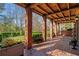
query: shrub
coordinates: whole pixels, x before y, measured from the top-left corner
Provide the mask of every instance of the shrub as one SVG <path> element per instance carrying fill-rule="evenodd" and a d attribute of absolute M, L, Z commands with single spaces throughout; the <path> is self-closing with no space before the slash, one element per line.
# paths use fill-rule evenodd
<path fill-rule="evenodd" d="M 0 43 L 2 40 L 2 35 L 0 35 Z"/>
<path fill-rule="evenodd" d="M 0 34 L 2 35 L 2 38 L 6 38 L 7 36 L 7 34 L 5 33 Z"/>
<path fill-rule="evenodd" d="M 4 44 L 0 44 L 0 48 L 4 48 L 6 46 Z"/>
<path fill-rule="evenodd" d="M 0 33 L 0 40 L 1 42 L 2 38 L 13 37 L 17 36 L 21 36 L 20 33 L 21 32 L 12 32 L 14 33 L 10 32 L 5 32 L 7 33 Z M 23 32 L 22 35 L 24 34 Z"/>
<path fill-rule="evenodd" d="M 10 32 L 4 32 L 6 33 L 2 33 L 0 34 L 2 37 L 3 38 L 11 37 L 12 36 Z"/>
<path fill-rule="evenodd" d="M 38 33 L 34 32 L 32 37 L 33 39 L 34 44 L 35 43 L 39 43 L 42 42 L 42 33 L 36 32 Z"/>
<path fill-rule="evenodd" d="M 67 29 L 67 31 L 72 31 L 71 27 L 70 29 Z"/>
<path fill-rule="evenodd" d="M 6 39 L 2 41 L 2 45 L 3 44 L 6 46 L 11 46 L 17 43 L 14 39 Z"/>
<path fill-rule="evenodd" d="M 42 33 L 40 33 L 36 32 L 38 33 L 33 33 L 33 36 L 31 37 L 35 38 L 33 39 L 38 38 L 42 36 Z"/>
<path fill-rule="evenodd" d="M 13 39 L 18 43 L 22 43 L 23 42 L 23 38 L 25 37 L 21 36 L 18 36 L 16 37 L 10 37 Z"/>

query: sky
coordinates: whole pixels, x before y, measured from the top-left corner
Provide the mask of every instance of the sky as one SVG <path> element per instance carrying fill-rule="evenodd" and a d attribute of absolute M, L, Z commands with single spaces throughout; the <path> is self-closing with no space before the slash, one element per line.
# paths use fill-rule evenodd
<path fill-rule="evenodd" d="M 17 16 L 17 21 L 19 23 L 17 23 L 18 27 L 20 24 L 20 20 L 19 20 L 21 16 L 25 13 L 25 9 L 17 5 L 10 3 L 5 3 L 5 10 L 1 13 L 0 14 L 3 15 L 7 15 L 14 16 L 15 17 L 14 21 L 15 19 L 16 20 L 16 19 L 16 15 L 13 13 L 15 13 L 20 16 Z M 41 16 L 35 13 L 33 13 L 33 16 L 37 15 L 38 16 L 38 20 L 41 24 L 42 23 L 42 19 L 43 20 Z M 15 24 L 16 22 L 16 21 L 15 21 Z M 47 22 L 47 24 L 48 24 L 48 23 Z"/>
<path fill-rule="evenodd" d="M 19 27 L 20 23 L 20 19 L 19 21 L 20 17 L 23 17 L 21 16 L 25 13 L 25 9 L 17 5 L 10 3 L 5 3 L 5 7 L 4 5 L 5 10 L 4 11 L 0 13 L 0 15 L 4 15 L 8 16 L 6 15 L 13 16 L 14 16 L 15 19 L 14 20 L 16 19 L 16 15 L 13 13 L 15 13 L 20 16 L 17 16 L 17 24 Z M 15 23 L 16 23 L 16 22 L 15 21 Z"/>

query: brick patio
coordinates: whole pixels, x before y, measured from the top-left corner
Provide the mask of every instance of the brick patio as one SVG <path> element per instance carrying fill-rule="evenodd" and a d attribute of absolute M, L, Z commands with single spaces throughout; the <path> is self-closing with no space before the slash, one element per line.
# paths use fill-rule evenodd
<path fill-rule="evenodd" d="M 71 49 L 71 46 L 69 46 L 69 41 L 73 38 L 69 37 L 59 36 L 60 37 L 56 37 L 49 41 L 44 42 L 36 45 L 33 45 L 33 48 L 30 50 L 26 50 L 25 48 L 24 55 L 27 56 L 27 55 L 30 56 L 78 56 L 79 54 L 79 47 L 78 50 L 75 50 Z"/>

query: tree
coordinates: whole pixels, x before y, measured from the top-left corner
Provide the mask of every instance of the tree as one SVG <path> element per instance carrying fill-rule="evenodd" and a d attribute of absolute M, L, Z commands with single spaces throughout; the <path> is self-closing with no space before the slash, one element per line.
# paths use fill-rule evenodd
<path fill-rule="evenodd" d="M 4 9 L 5 11 L 5 3 L 0 3 L 0 14 Z"/>
<path fill-rule="evenodd" d="M 18 9 L 20 9 L 20 8 L 18 8 L 16 5 L 13 4 L 8 4 L 8 6 L 7 9 L 5 9 L 5 4 L 0 4 L 1 7 L 0 7 L 0 10 L 2 11 L 0 12 L 1 14 L 0 14 L 0 32 L 17 32 L 22 30 L 23 31 L 23 24 L 22 24 L 22 21 L 23 21 L 23 16 L 22 16 L 23 13 L 22 14 L 18 13 L 19 12 Z M 20 25 L 18 23 L 20 21 Z M 6 12 L 6 14 L 4 14 Z M 4 12 L 4 11 L 6 11 Z M 7 9 L 8 9 L 8 10 Z M 22 10 L 22 9 L 21 10 Z M 2 12 L 2 13 L 1 12 Z M 3 14 L 2 13 L 3 13 Z"/>
<path fill-rule="evenodd" d="M 33 30 L 31 31 L 40 32 L 41 30 L 41 22 L 38 20 L 40 20 L 40 16 L 34 13 L 33 14 L 33 20 L 32 21 L 33 25 L 32 23 L 33 28 L 32 26 Z"/>

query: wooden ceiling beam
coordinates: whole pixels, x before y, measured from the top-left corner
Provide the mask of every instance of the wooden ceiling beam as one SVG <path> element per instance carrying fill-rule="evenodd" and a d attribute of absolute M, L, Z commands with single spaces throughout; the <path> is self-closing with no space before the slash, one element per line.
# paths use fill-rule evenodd
<path fill-rule="evenodd" d="M 35 6 L 36 5 L 37 6 L 41 4 L 39 3 L 34 3 L 33 4 L 29 3 L 31 4 L 27 3 L 29 4 L 24 3 L 20 4 L 22 3 L 15 3 L 18 5 L 25 8 L 28 7 Z M 76 6 L 68 9 L 62 10 L 59 12 L 58 12 L 51 13 L 45 14 L 49 16 L 50 15 L 59 13 L 70 10 L 79 8 L 79 5 Z M 51 9 L 53 12 L 52 8 Z M 46 10 L 46 12 L 47 12 L 47 11 Z"/>
<path fill-rule="evenodd" d="M 45 10 L 45 9 L 38 5 L 36 6 L 38 7 L 47 14 L 49 13 Z"/>
<path fill-rule="evenodd" d="M 25 8 L 26 6 L 23 2 L 22 4 L 20 3 L 13 3 L 21 7 Z"/>
<path fill-rule="evenodd" d="M 40 12 L 34 9 L 32 9 L 33 12 L 39 14 L 41 16 L 42 16 L 44 15 Z"/>
<path fill-rule="evenodd" d="M 32 9 L 32 11 L 42 16 L 45 15 L 40 12 L 34 9 Z M 69 16 L 62 17 L 58 18 L 54 18 L 53 16 L 50 16 L 54 19 L 52 20 L 59 19 L 69 18 Z M 71 15 L 73 16 L 70 16 L 70 18 L 73 17 L 75 17 L 75 15 Z M 48 17 L 48 16 L 47 15 L 47 17 Z M 51 18 L 50 17 L 50 19 L 51 19 Z"/>
<path fill-rule="evenodd" d="M 55 13 L 53 9 L 47 4 L 49 3 L 45 3 L 45 4 L 52 12 L 51 11 L 52 14 Z M 59 17 L 57 14 L 55 15 L 58 17 Z"/>
<path fill-rule="evenodd" d="M 61 9 L 58 3 L 57 4 L 58 8 L 61 13 L 63 17 L 65 17 L 62 11 L 61 10 Z M 65 18 L 65 20 L 66 20 L 66 19 Z"/>
<path fill-rule="evenodd" d="M 57 22 L 59 23 L 63 23 L 61 24 L 66 23 L 74 23 L 74 21 L 69 21 L 71 22 L 65 21 L 67 22 Z"/>
<path fill-rule="evenodd" d="M 79 7 L 77 5 L 76 7 L 68 8 L 70 9 L 61 10 L 61 12 L 59 11 L 60 12 L 50 13 L 46 15 L 50 15 L 59 13 L 71 10 L 76 9 L 78 9 Z"/>
<path fill-rule="evenodd" d="M 49 12 L 48 12 L 40 6 L 39 5 L 35 5 L 38 7 L 46 13 L 45 15 L 48 16 L 46 15 L 51 13 Z M 56 19 L 53 17 L 52 15 L 53 19 Z"/>
<path fill-rule="evenodd" d="M 45 4 L 52 12 L 53 14 L 54 12 L 54 10 L 47 4 L 49 3 L 45 3 Z"/>
<path fill-rule="evenodd" d="M 70 20 L 62 20 L 60 21 L 60 20 L 56 22 L 74 22 L 77 20 L 72 20 L 74 19 Z"/>
<path fill-rule="evenodd" d="M 55 19 L 55 17 L 51 15 L 52 18 Z"/>
<path fill-rule="evenodd" d="M 64 19 L 68 18 L 70 18 L 69 17 L 69 16 L 64 16 L 66 17 L 55 18 L 56 19 L 63 19 L 66 18 Z M 71 19 L 71 17 L 75 17 L 75 15 L 74 15 L 70 16 L 70 17 Z"/>
<path fill-rule="evenodd" d="M 79 8 L 79 5 L 76 6 L 71 8 L 70 7 L 68 7 L 69 9 L 62 10 L 60 9 L 60 11 L 59 12 L 55 12 L 52 10 L 52 8 L 49 7 L 51 9 L 52 13 L 48 13 L 45 9 L 41 7 L 44 12 L 46 12 L 46 14 L 45 14 L 47 17 L 51 19 L 51 17 L 48 17 L 49 15 L 51 15 L 51 14 L 57 14 L 57 13 L 60 13 L 65 11 L 70 11 L 70 10 L 77 9 Z M 22 3 L 22 4 L 20 4 L 18 3 L 17 5 L 24 7 L 24 8 L 31 7 L 31 6 L 39 6 L 39 4 L 30 4 L 28 3 L 28 4 Z M 41 15 L 41 16 L 44 15 L 44 13 L 40 12 L 38 10 L 35 10 L 35 8 L 34 9 L 32 8 L 33 11 L 34 12 L 38 14 Z M 68 17 L 60 17 L 60 18 L 55 18 L 55 19 L 64 19 L 64 18 L 68 18 Z M 69 16 L 70 19 L 72 17 L 71 15 Z M 54 17 L 52 16 L 52 19 L 54 19 Z M 54 12 L 54 13 L 53 12 Z"/>
<path fill-rule="evenodd" d="M 40 12 L 34 9 L 32 9 L 33 12 L 38 14 L 38 15 L 42 16 L 45 15 Z M 53 19 L 47 16 L 46 15 L 47 18 L 53 20 Z"/>
<path fill-rule="evenodd" d="M 31 6 L 33 4 L 29 3 L 25 5 L 27 6 L 24 8 L 27 8 Z"/>
<path fill-rule="evenodd" d="M 38 7 L 46 13 L 45 15 L 48 17 L 47 14 L 49 14 L 47 11 L 38 5 L 36 6 Z M 56 19 L 53 17 L 52 15 L 53 19 Z"/>

